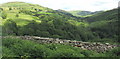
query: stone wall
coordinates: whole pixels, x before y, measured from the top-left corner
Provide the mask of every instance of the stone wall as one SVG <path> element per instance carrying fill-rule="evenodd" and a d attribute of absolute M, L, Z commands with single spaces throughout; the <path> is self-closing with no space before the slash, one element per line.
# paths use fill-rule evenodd
<path fill-rule="evenodd" d="M 59 39 L 59 38 L 54 39 L 54 38 L 44 38 L 44 37 L 37 37 L 37 36 L 15 36 L 15 37 L 12 36 L 3 36 L 2 38 L 9 38 L 10 37 L 10 38 L 20 38 L 25 40 L 33 40 L 40 43 L 59 43 L 59 44 L 68 44 L 74 47 L 80 47 L 81 49 L 85 49 L 85 50 L 94 50 L 98 52 L 104 52 L 105 51 L 107 51 L 117 47 L 120 47 L 118 45 L 112 45 L 113 44 L 105 43 L 105 44 L 102 44 L 102 43 L 97 43 L 96 41 L 95 43 L 90 43 L 90 42 L 82 42 L 82 41 L 72 41 L 72 40 Z M 1 37 L 0 38 L 1 38 Z"/>

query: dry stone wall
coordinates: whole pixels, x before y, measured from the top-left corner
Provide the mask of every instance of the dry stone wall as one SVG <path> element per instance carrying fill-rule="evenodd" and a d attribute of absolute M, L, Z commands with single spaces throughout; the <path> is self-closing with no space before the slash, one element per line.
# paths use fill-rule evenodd
<path fill-rule="evenodd" d="M 13 38 L 20 38 L 26 40 L 33 40 L 40 43 L 55 43 L 64 44 L 68 44 L 74 47 L 80 47 L 81 49 L 90 50 L 94 50 L 98 52 L 102 52 L 110 50 L 114 48 L 119 47 L 118 45 L 114 45 L 107 43 L 104 44 L 95 42 L 96 43 L 85 42 L 79 41 L 75 41 L 62 39 L 56 38 L 57 39 L 52 38 L 48 38 L 33 36 L 14 36 L 16 37 L 10 36 L 4 36 L 0 37 L 1 38 L 10 38 L 8 37 Z"/>

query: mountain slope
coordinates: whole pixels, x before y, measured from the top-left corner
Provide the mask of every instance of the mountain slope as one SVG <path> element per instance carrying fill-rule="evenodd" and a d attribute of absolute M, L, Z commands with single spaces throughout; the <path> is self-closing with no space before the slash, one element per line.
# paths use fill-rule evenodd
<path fill-rule="evenodd" d="M 76 21 L 79 19 L 77 17 L 73 16 L 69 13 L 68 13 L 65 11 L 54 10 L 44 7 L 40 7 L 42 6 L 27 3 L 21 2 L 10 2 L 8 3 L 2 4 L 0 10 L 1 8 L 1 20 L 3 21 L 2 24 L 4 31 L 3 30 L 5 36 L 6 35 L 30 35 L 46 37 L 61 38 L 75 40 L 82 40 L 87 39 L 85 40 L 89 39 L 86 37 L 87 35 L 84 37 L 85 34 L 91 35 L 89 34 L 89 31 L 85 30 L 84 30 L 85 32 L 79 31 L 79 29 L 86 29 L 83 27 L 87 27 L 88 25 L 88 24 L 84 22 L 80 22 Z M 88 33 L 84 33 L 87 32 L 88 32 Z M 83 33 L 84 35 L 81 34 Z M 22 7 L 23 6 L 25 7 Z"/>
<path fill-rule="evenodd" d="M 71 14 L 63 10 L 53 10 L 49 8 L 43 7 L 38 5 L 21 2 L 11 2 L 3 4 L 2 4 L 0 8 L 0 16 L 1 14 L 0 20 L 2 20 L 2 24 L 1 24 L 3 28 L 3 35 L 12 35 L 23 36 L 27 35 L 34 36 L 47 37 L 58 38 L 71 40 L 86 41 L 91 41 L 98 40 L 100 42 L 118 42 L 118 40 L 116 38 L 118 37 L 117 32 L 118 32 L 117 28 L 117 17 L 118 13 L 115 11 L 118 9 L 115 9 L 107 11 L 100 13 L 92 15 L 94 16 L 84 17 L 82 18 L 74 16 Z M 83 20 L 84 22 L 81 21 Z"/>
<path fill-rule="evenodd" d="M 90 23 L 91 30 L 96 33 L 97 33 L 97 35 L 101 38 L 112 38 L 114 40 L 118 40 L 119 42 L 118 38 L 118 34 L 119 32 L 118 27 L 119 29 L 118 22 L 119 24 L 118 20 L 118 16 L 119 12 L 118 14 L 118 8 L 112 10 L 110 10 L 97 14 L 90 17 L 87 17 L 82 20 L 87 20 L 85 21 Z"/>
<path fill-rule="evenodd" d="M 75 20 L 75 18 L 74 17 L 70 17 L 68 16 L 72 14 L 67 15 L 57 11 L 44 7 L 37 5 L 27 3 L 21 2 L 11 2 L 7 3 L 0 5 L 1 6 L 0 10 L 1 8 L 1 14 L 5 14 L 6 15 L 6 19 L 5 18 L 4 20 L 2 20 L 4 24 L 5 21 L 7 19 L 13 19 L 19 26 L 20 25 L 25 25 L 29 23 L 30 21 L 35 20 L 37 22 L 41 22 L 41 19 L 46 17 L 50 17 L 48 18 L 53 17 L 54 17 L 58 16 L 64 19 L 67 18 L 67 19 L 71 19 Z M 20 20 L 18 21 L 14 20 L 15 19 Z M 1 18 L 2 19 L 2 16 Z"/>
<path fill-rule="evenodd" d="M 120 42 L 118 32 L 119 32 L 118 27 L 118 17 L 117 19 L 119 13 L 118 13 L 115 11 L 119 9 L 115 9 L 107 11 L 87 17 L 77 17 L 63 10 L 53 10 L 49 8 L 43 7 L 38 5 L 21 2 L 11 2 L 7 3 L 0 5 L 0 22 L 0 28 L 2 31 L 2 33 L 0 29 L 0 37 L 3 41 L 2 48 L 3 46 L 2 52 L 3 50 L 3 57 L 21 57 L 19 58 L 33 57 L 37 58 L 37 57 L 41 58 L 50 57 L 54 57 L 50 59 L 55 59 L 67 57 L 91 57 L 117 57 L 120 55 L 119 50 L 120 52 L 120 48 L 116 48 L 116 49 L 109 51 L 105 51 L 108 49 L 114 48 L 118 43 L 118 46 Z M 88 42 L 80 42 L 83 41 L 90 41 L 90 43 Z M 101 51 L 104 53 L 97 53 Z M 97 50 L 95 51 L 89 51 L 91 50 Z M 101 44 L 101 43 L 105 43 L 106 44 Z M 116 45 L 111 45 L 111 44 L 115 44 Z M 70 46 L 68 45 L 73 45 L 71 46 Z M 76 47 L 72 47 L 72 46 L 74 46 Z M 42 43 L 39 42 L 44 42 Z M 97 42 L 102 42 L 100 43 Z"/>
<path fill-rule="evenodd" d="M 95 14 L 97 14 L 102 12 L 104 11 L 98 11 L 94 12 L 86 11 L 75 10 L 73 11 L 67 11 L 70 13 L 75 16 L 82 17 L 86 17 L 91 16 Z"/>
<path fill-rule="evenodd" d="M 118 16 L 117 18 L 118 14 L 118 9 L 112 9 L 114 10 L 110 10 L 100 13 L 96 14 L 90 17 L 86 17 L 85 19 L 89 22 L 99 21 L 104 20 L 117 20 Z"/>

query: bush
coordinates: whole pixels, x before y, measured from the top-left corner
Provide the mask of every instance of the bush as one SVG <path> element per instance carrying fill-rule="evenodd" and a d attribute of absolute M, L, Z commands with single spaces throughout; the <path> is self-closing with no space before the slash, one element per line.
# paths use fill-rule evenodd
<path fill-rule="evenodd" d="M 120 56 L 120 48 L 117 48 L 113 50 L 106 52 L 102 53 L 98 53 L 94 51 L 84 50 L 81 49 L 77 47 L 72 47 L 67 45 L 57 44 L 39 44 L 32 41 L 26 40 L 22 40 L 15 38 L 5 38 L 7 39 L 3 39 L 3 57 L 24 57 L 22 56 L 27 57 L 38 57 L 42 58 L 45 57 L 49 57 L 64 58 L 79 57 L 116 57 Z"/>
<path fill-rule="evenodd" d="M 16 14 L 16 17 L 19 17 L 19 14 Z"/>
<path fill-rule="evenodd" d="M 69 48 L 70 49 L 66 49 L 63 48 L 55 50 L 55 53 L 51 56 L 54 57 L 59 57 L 57 58 L 64 57 L 84 57 L 84 55 L 83 54 L 79 54 L 75 51 Z"/>
<path fill-rule="evenodd" d="M 7 53 L 11 52 L 13 53 L 17 56 L 21 56 L 19 57 L 23 56 L 28 57 L 46 57 L 50 55 L 52 53 L 50 49 L 47 48 L 43 45 L 37 44 L 31 41 L 26 40 L 14 39 L 6 38 L 8 39 L 3 39 L 3 46 L 6 47 L 6 48 L 3 48 L 3 50 L 7 48 L 8 48 L 9 50 L 10 48 L 10 52 L 8 49 L 8 52 L 5 51 L 5 54 L 3 55 L 7 56 L 6 52 Z M 8 54 L 8 56 L 9 56 L 9 55 Z"/>
<path fill-rule="evenodd" d="M 4 20 L 5 19 L 7 18 L 7 14 L 4 12 L 3 11 L 1 16 Z"/>
<path fill-rule="evenodd" d="M 10 49 L 3 46 L 2 49 L 2 56 L 5 57 L 16 57 L 16 54 L 11 50 Z"/>
<path fill-rule="evenodd" d="M 119 57 L 120 55 L 120 47 L 116 48 L 106 53 L 107 54 L 111 57 L 111 56 L 114 57 Z"/>

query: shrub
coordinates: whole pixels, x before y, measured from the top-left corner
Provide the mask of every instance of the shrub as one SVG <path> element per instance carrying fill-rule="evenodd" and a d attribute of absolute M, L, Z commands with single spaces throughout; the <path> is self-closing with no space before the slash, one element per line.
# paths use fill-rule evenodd
<path fill-rule="evenodd" d="M 16 53 L 15 55 L 14 52 L 8 48 L 7 48 L 3 46 L 2 49 L 2 56 L 5 57 L 16 57 Z"/>
<path fill-rule="evenodd" d="M 84 50 L 81 49 L 77 47 L 72 47 L 67 45 L 57 44 L 42 44 L 36 43 L 32 41 L 26 40 L 21 40 L 17 38 L 11 37 L 13 38 L 9 38 L 3 39 L 3 57 L 24 57 L 22 56 L 27 57 L 38 57 L 42 58 L 45 57 L 49 57 L 64 58 L 79 57 L 116 57 L 120 56 L 120 48 L 117 48 L 107 52 L 102 53 L 98 53 L 94 51 Z"/>
<path fill-rule="evenodd" d="M 1 16 L 4 20 L 5 19 L 7 18 L 7 14 L 4 12 L 3 11 Z"/>
<path fill-rule="evenodd" d="M 61 49 L 57 49 L 53 55 L 51 56 L 54 57 L 58 57 L 60 58 L 63 57 L 61 58 L 66 57 L 68 58 L 69 57 L 84 57 L 84 55 L 83 54 L 79 54 L 75 51 L 69 48 L 70 49 L 66 49 L 62 48 Z"/>
<path fill-rule="evenodd" d="M 108 55 L 111 57 L 119 57 L 120 55 L 120 47 L 116 48 L 106 53 Z"/>
<path fill-rule="evenodd" d="M 19 17 L 19 14 L 16 14 L 16 17 Z"/>

